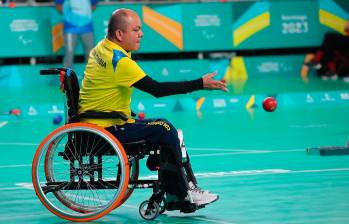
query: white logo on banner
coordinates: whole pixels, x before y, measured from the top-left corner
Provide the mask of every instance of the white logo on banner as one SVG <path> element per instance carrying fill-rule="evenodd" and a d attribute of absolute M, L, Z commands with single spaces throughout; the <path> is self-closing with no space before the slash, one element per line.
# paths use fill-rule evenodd
<path fill-rule="evenodd" d="M 340 93 L 340 98 L 343 100 L 349 100 L 349 93 Z"/>
<path fill-rule="evenodd" d="M 226 101 L 223 99 L 213 99 L 213 104 L 215 108 L 219 108 L 226 107 Z"/>
<path fill-rule="evenodd" d="M 205 39 L 209 39 L 207 40 L 215 38 L 216 35 L 215 34 L 211 34 L 209 31 L 203 30 L 201 32 L 205 38 Z"/>
<path fill-rule="evenodd" d="M 286 35 L 289 34 L 297 34 L 308 33 L 309 31 L 308 19 L 307 15 L 283 15 L 281 16 L 282 22 L 282 34 Z"/>
<path fill-rule="evenodd" d="M 23 46 L 24 45 L 32 43 L 32 40 L 28 39 L 25 39 L 22 35 L 18 37 L 18 40 L 22 42 Z"/>
<path fill-rule="evenodd" d="M 180 68 L 179 73 L 189 73 L 193 71 L 190 69 L 181 69 Z"/>
<path fill-rule="evenodd" d="M 239 101 L 239 99 L 237 98 L 232 98 L 228 101 L 231 103 L 238 103 Z"/>
<path fill-rule="evenodd" d="M 37 32 L 39 28 L 39 26 L 36 20 L 30 19 L 31 20 L 20 19 L 16 19 L 18 20 L 13 20 L 11 24 L 9 25 L 12 32 L 20 32 L 29 31 L 33 31 Z"/>
<path fill-rule="evenodd" d="M 65 112 L 63 110 L 59 110 L 57 105 L 52 105 L 52 109 L 47 112 L 50 114 L 54 114 L 58 113 L 62 114 Z"/>
<path fill-rule="evenodd" d="M 314 101 L 313 97 L 309 94 L 307 94 L 306 98 L 306 102 L 309 103 L 313 103 Z"/>
<path fill-rule="evenodd" d="M 218 15 L 214 14 L 212 15 L 197 15 L 194 21 L 196 27 L 200 27 L 217 26 L 221 26 L 221 21 Z"/>
<path fill-rule="evenodd" d="M 159 103 L 152 105 L 157 108 L 163 108 L 167 106 L 166 104 L 162 103 Z"/>
<path fill-rule="evenodd" d="M 328 93 L 325 93 L 323 97 L 322 96 L 321 101 L 335 101 L 335 98 L 331 97 Z"/>
<path fill-rule="evenodd" d="M 139 111 L 144 111 L 145 107 L 144 104 L 143 104 L 140 102 L 139 101 L 137 108 Z"/>
<path fill-rule="evenodd" d="M 163 68 L 162 73 L 163 76 L 168 76 L 169 74 L 168 70 L 166 69 L 168 68 Z"/>
<path fill-rule="evenodd" d="M 258 71 L 262 73 L 274 72 L 278 72 L 280 71 L 279 64 L 278 62 L 263 62 L 265 63 L 261 63 L 258 67 Z"/>
<path fill-rule="evenodd" d="M 36 109 L 32 106 L 30 106 L 27 114 L 30 116 L 36 116 L 38 113 Z"/>

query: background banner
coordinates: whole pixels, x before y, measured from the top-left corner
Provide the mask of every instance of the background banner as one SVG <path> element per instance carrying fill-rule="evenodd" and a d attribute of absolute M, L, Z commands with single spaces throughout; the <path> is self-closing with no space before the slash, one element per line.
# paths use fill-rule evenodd
<path fill-rule="evenodd" d="M 240 50 L 261 49 L 307 47 L 312 47 L 320 45 L 325 32 L 330 31 L 343 33 L 345 21 L 349 18 L 349 3 L 345 0 L 302 0 L 296 1 L 288 0 L 282 1 L 271 0 L 265 1 L 202 3 L 154 4 L 143 5 L 137 4 L 123 4 L 122 7 L 133 9 L 139 14 L 143 22 L 144 38 L 139 53 L 181 52 L 200 51 Z M 0 57 L 19 57 L 26 56 L 30 57 L 54 55 L 56 53 L 61 54 L 62 41 L 61 28 L 58 15 L 53 6 L 34 7 L 30 6 L 23 6 L 14 8 L 0 7 L 0 17 L 2 34 L 0 38 Z M 106 36 L 108 20 L 112 12 L 121 5 L 99 5 L 93 15 L 96 43 Z M 78 46 L 78 54 L 82 53 L 81 46 Z"/>

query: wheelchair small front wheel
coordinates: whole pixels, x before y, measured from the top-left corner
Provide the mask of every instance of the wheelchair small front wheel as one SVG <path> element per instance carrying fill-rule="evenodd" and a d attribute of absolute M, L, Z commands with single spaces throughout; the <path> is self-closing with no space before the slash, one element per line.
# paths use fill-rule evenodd
<path fill-rule="evenodd" d="M 160 208 L 157 202 L 150 203 L 150 201 L 148 200 L 142 202 L 139 208 L 139 213 L 142 218 L 146 220 L 153 220 L 159 215 L 160 209 Z"/>

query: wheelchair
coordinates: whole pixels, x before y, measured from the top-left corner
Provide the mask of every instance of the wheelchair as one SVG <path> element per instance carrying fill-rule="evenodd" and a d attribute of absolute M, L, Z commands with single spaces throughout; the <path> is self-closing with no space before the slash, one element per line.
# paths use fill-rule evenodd
<path fill-rule="evenodd" d="M 90 111 L 78 114 L 79 86 L 77 76 L 73 70 L 64 68 L 54 68 L 39 71 L 41 75 L 60 75 L 61 89 L 65 94 L 66 118 L 65 124 L 52 132 L 41 142 L 34 156 L 32 166 L 32 179 L 35 192 L 42 204 L 50 211 L 61 218 L 72 221 L 83 222 L 99 219 L 124 203 L 131 195 L 134 189 L 150 188 L 154 191 L 149 200 L 143 201 L 139 207 L 139 215 L 146 220 L 152 220 L 167 210 L 179 210 L 183 212 L 193 212 L 199 208 L 194 203 L 182 202 L 168 204 L 165 200 L 165 191 L 161 179 L 161 168 L 163 161 L 161 154 L 161 146 L 149 144 L 145 141 L 134 142 L 121 144 L 113 135 L 103 128 L 92 124 L 78 122 L 82 118 L 113 118 L 128 119 L 123 114 L 115 112 L 110 113 Z M 139 159 L 155 157 L 159 159 L 159 164 L 151 169 L 158 171 L 158 179 L 152 180 L 139 180 Z"/>

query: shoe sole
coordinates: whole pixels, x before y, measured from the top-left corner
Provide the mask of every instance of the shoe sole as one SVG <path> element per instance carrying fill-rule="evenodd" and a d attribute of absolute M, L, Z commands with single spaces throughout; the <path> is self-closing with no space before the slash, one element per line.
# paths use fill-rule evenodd
<path fill-rule="evenodd" d="M 217 198 L 214 200 L 208 203 L 198 205 L 197 203 L 198 207 L 202 207 L 203 205 L 203 207 L 216 201 L 220 198 L 219 197 L 218 195 Z"/>

